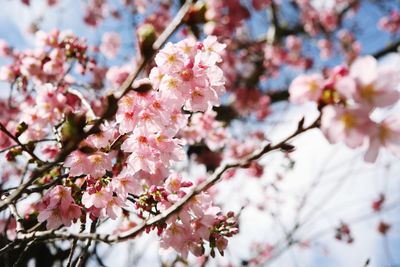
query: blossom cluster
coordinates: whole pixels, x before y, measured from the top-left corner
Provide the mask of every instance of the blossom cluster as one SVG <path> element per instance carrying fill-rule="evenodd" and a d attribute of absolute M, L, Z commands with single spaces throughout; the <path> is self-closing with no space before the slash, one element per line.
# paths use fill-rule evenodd
<path fill-rule="evenodd" d="M 73 220 L 77 220 L 81 214 L 81 210 L 79 206 L 75 204 L 74 200 L 71 195 L 71 189 L 60 185 L 59 185 L 47 191 L 38 207 L 41 212 L 38 217 L 39 222 L 47 221 L 47 228 L 52 229 L 58 228 L 60 225 L 70 226 Z"/>
<path fill-rule="evenodd" d="M 313 60 L 308 56 L 304 55 L 303 50 L 303 43 L 302 39 L 298 37 L 293 35 L 286 36 L 285 46 L 281 46 L 277 44 L 270 44 L 266 45 L 264 52 L 265 57 L 264 60 L 264 65 L 268 73 L 272 76 L 276 76 L 279 74 L 279 70 L 282 65 L 285 64 L 295 68 L 306 69 L 306 70 L 311 68 L 313 64 Z"/>
<path fill-rule="evenodd" d="M 85 72 L 89 60 L 87 56 L 87 46 L 84 40 L 80 39 L 70 31 L 61 31 L 55 30 L 50 33 L 39 31 L 36 34 L 37 49 L 33 50 L 27 50 L 22 52 L 9 47 L 3 48 L 3 55 L 10 57 L 14 62 L 10 65 L 0 67 L 0 81 L 14 82 L 18 78 L 23 84 L 26 90 L 27 81 L 31 79 L 40 83 L 53 82 L 59 81 L 63 76 L 67 70 L 67 61 L 73 59 L 78 62 L 82 72 Z"/>
<path fill-rule="evenodd" d="M 236 219 L 232 211 L 226 215 L 222 215 L 220 208 L 212 204 L 212 199 L 206 192 L 197 195 L 182 208 L 180 212 L 170 218 L 161 224 L 152 227 L 157 229 L 161 239 L 161 247 L 166 249 L 173 248 L 186 258 L 189 251 L 196 256 L 201 256 L 205 253 L 204 241 L 207 241 L 211 250 L 211 255 L 215 255 L 214 247 L 222 254 L 227 245 L 227 241 L 226 237 L 230 237 L 238 232 L 238 228 Z M 146 214 L 157 214 L 161 213 L 175 203 L 181 200 L 193 186 L 192 182 L 184 181 L 178 174 L 171 174 L 165 182 L 165 186 L 152 186 L 140 195 L 136 203 L 136 207 L 140 212 L 140 217 L 146 217 Z"/>
<path fill-rule="evenodd" d="M 373 120 L 372 113 L 375 109 L 389 107 L 396 103 L 399 99 L 400 95 L 398 88 L 400 76 L 397 70 L 393 68 L 378 66 L 376 59 L 370 56 L 356 59 L 350 67 L 340 66 L 333 69 L 330 75 L 326 78 L 319 74 L 299 75 L 291 84 L 289 89 L 291 103 L 303 103 L 310 101 L 317 102 L 322 113 L 321 122 L 321 129 L 330 143 L 336 143 L 343 141 L 349 148 L 355 148 L 367 143 L 368 149 L 364 158 L 366 162 L 374 162 L 377 158 L 380 148 L 384 147 L 395 154 L 400 156 L 400 116 L 390 115 L 384 119 L 377 122 Z"/>
<path fill-rule="evenodd" d="M 333 32 L 337 28 L 340 21 L 343 10 L 348 9 L 357 9 L 359 4 L 357 0 L 338 0 L 334 1 L 333 0 L 334 4 L 323 7 L 316 7 L 311 1 L 295 0 L 296 4 L 299 6 L 300 12 L 301 21 L 304 25 L 304 30 L 312 36 L 316 36 L 319 32 Z"/>
<path fill-rule="evenodd" d="M 216 120 L 217 112 L 208 109 L 205 113 L 196 113 L 191 116 L 187 126 L 182 129 L 179 134 L 189 145 L 198 144 L 203 142 L 213 151 L 220 149 L 224 146 L 229 136 L 228 133 L 224 127 L 222 122 Z"/>
<path fill-rule="evenodd" d="M 389 15 L 382 18 L 380 20 L 378 24 L 379 27 L 386 31 L 390 33 L 395 34 L 400 32 L 400 11 L 395 9 L 391 11 Z"/>
<path fill-rule="evenodd" d="M 174 163 L 185 159 L 184 143 L 202 140 L 207 140 L 209 146 L 214 149 L 220 148 L 227 134 L 215 119 L 216 114 L 210 109 L 220 103 L 219 97 L 225 92 L 223 71 L 217 66 L 221 61 L 221 53 L 225 46 L 217 41 L 217 37 L 209 36 L 202 43 L 189 38 L 175 44 L 169 43 L 155 56 L 155 65 L 151 70 L 148 78 L 143 78 L 133 83 L 131 90 L 119 100 L 115 120 L 101 125 L 99 132 L 90 136 L 81 142 L 78 149 L 70 154 L 62 165 L 69 170 L 69 179 L 74 183 L 69 185 L 60 185 L 48 190 L 39 207 L 39 222 L 47 221 L 47 228 L 57 228 L 62 225 L 68 226 L 80 217 L 87 214 L 92 220 L 105 217 L 115 219 L 122 216 L 129 207 L 129 201 L 134 200 L 138 218 L 144 218 L 145 214 L 152 215 L 159 214 L 182 198 L 194 186 L 189 182 L 181 182 L 181 178 L 175 174 L 168 175 Z M 220 209 L 212 204 L 212 199 L 205 193 L 197 195 L 178 215 L 157 226 L 163 244 L 173 248 L 186 257 L 189 251 L 197 257 L 205 253 L 204 241 L 208 241 L 212 252 L 215 248 L 222 254 L 227 244 L 226 238 L 238 232 L 235 217 L 230 213 L 226 216 L 222 215 Z M 46 84 L 41 87 L 36 100 L 38 118 L 46 118 L 48 123 L 61 120 L 59 111 L 62 106 L 67 108 L 65 92 Z M 78 118 L 73 116 L 66 121 Z M 191 122 L 188 127 L 189 113 Z M 188 132 L 193 132 L 189 138 Z"/>

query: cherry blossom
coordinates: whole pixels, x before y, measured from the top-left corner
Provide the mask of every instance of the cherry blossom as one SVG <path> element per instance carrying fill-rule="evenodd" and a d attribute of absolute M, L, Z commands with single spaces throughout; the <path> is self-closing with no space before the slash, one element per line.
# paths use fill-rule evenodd
<path fill-rule="evenodd" d="M 354 99 L 358 102 L 365 106 L 378 107 L 385 107 L 394 104 L 399 98 L 400 94 L 396 89 L 399 79 L 399 75 L 395 70 L 386 68 L 387 69 L 378 68 L 376 59 L 372 57 L 364 57 L 358 59 L 351 65 L 350 72 L 350 76 L 356 80 L 356 88 L 352 90 L 354 93 Z"/>
<path fill-rule="evenodd" d="M 111 59 L 116 57 L 117 53 L 121 46 L 121 38 L 119 34 L 115 32 L 108 32 L 104 34 L 102 38 L 102 42 L 100 46 L 100 50 L 106 57 Z"/>
<path fill-rule="evenodd" d="M 343 107 L 327 106 L 322 110 L 321 129 L 327 138 L 332 143 L 336 143 L 342 141 L 351 148 L 354 148 L 362 145 L 366 137 L 371 130 L 373 126 L 372 122 L 369 117 L 369 112 L 365 108 L 357 107 L 345 108 Z"/>
<path fill-rule="evenodd" d="M 89 261 L 101 244 L 146 236 L 158 239 L 160 247 L 168 251 L 166 266 L 180 262 L 192 265 L 196 256 L 198 265 L 205 265 L 218 253 L 224 257 L 231 237 L 239 233 L 239 222 L 251 207 L 270 214 L 277 222 L 281 215 L 278 211 L 287 203 L 280 182 L 294 168 L 298 155 L 291 140 L 309 130 L 320 131 L 332 145 L 342 142 L 349 148 L 362 152 L 366 162 L 373 163 L 386 150 L 400 157 L 400 120 L 396 113 L 399 97 L 399 71 L 380 57 L 397 51 L 400 13 L 389 5 L 372 19 L 374 25 L 365 29 L 379 31 L 377 41 L 366 45 L 360 17 L 379 4 L 353 0 L 319 1 L 297 0 L 288 2 L 267 0 L 233 1 L 206 0 L 202 1 L 104 0 L 88 0 L 83 3 L 82 32 L 91 31 L 84 39 L 73 30 L 55 29 L 46 32 L 48 20 L 40 15 L 30 24 L 24 45 L 14 43 L 12 38 L 0 41 L 0 80 L 3 91 L 0 101 L 0 148 L 5 160 L 0 161 L 1 209 L 6 210 L 0 219 L 0 229 L 13 243 L 4 238 L 5 250 L 26 244 L 24 252 L 29 252 L 32 242 L 39 246 L 72 244 L 68 265 L 79 262 L 82 254 Z M 267 261 L 285 251 L 278 245 L 256 243 L 253 256 L 218 258 L 211 265 L 269 265 Z M 294 125 L 292 134 L 281 136 L 276 124 L 284 121 L 293 126 L 292 106 L 310 102 L 314 105 L 315 121 L 309 124 L 308 114 Z M 351 244 L 354 239 L 349 223 L 341 222 L 334 230 L 336 239 Z M 296 231 L 303 226 L 298 222 L 290 233 L 298 237 L 286 247 L 296 244 L 303 249 L 311 247 L 313 240 L 302 240 Z M 387 193 L 383 191 L 372 203 L 374 212 L 382 214 Z M 377 231 L 388 235 L 392 222 L 379 220 Z M 47 5 L 57 12 L 66 8 L 62 1 L 48 0 Z M 243 199 L 241 179 L 256 189 Z M 231 185 L 235 185 L 231 204 L 221 197 Z M 34 1 L 22 0 L 25 9 L 37 7 Z M 262 194 L 261 203 L 252 203 L 258 189 Z M 309 195 L 305 195 L 296 211 L 299 215 Z M 75 260 L 75 245 L 81 252 Z M 273 155 L 264 158 L 264 154 L 274 151 Z M 378 43 L 391 37 L 390 43 Z M 231 205 L 237 210 L 229 211 Z"/>
<path fill-rule="evenodd" d="M 323 80 L 321 76 L 317 74 L 311 75 L 301 75 L 295 78 L 291 84 L 289 89 L 290 97 L 290 101 L 294 103 L 304 103 L 308 101 L 316 101 L 320 98 L 322 94 L 323 84 L 322 85 Z"/>
<path fill-rule="evenodd" d="M 365 155 L 365 160 L 368 162 L 374 162 L 377 158 L 380 148 L 383 147 L 394 153 L 395 155 L 400 156 L 400 118 L 396 116 L 390 116 L 385 119 L 380 123 L 375 126 L 373 130 L 369 134 L 369 146 L 367 151 Z"/>
<path fill-rule="evenodd" d="M 72 221 L 78 219 L 81 214 L 81 208 L 77 205 L 75 203 L 71 195 L 71 189 L 59 185 L 47 191 L 42 201 L 39 206 L 39 210 L 38 221 L 41 222 L 47 221 L 46 225 L 48 229 L 53 229 L 57 228 L 62 225 L 69 226 L 71 225 Z"/>
<path fill-rule="evenodd" d="M 380 19 L 378 23 L 379 27 L 380 27 L 384 30 L 389 32 L 393 34 L 400 32 L 400 11 L 393 9 L 389 15 L 390 16 L 386 16 Z"/>

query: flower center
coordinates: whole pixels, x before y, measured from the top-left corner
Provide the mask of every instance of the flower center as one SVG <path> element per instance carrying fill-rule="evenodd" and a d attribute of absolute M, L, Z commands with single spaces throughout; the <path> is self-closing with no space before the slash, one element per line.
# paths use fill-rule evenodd
<path fill-rule="evenodd" d="M 348 129 L 355 128 L 353 127 L 357 124 L 356 123 L 353 116 L 350 114 L 347 113 L 342 115 L 341 120 L 347 130 Z"/>
<path fill-rule="evenodd" d="M 360 94 L 362 98 L 370 103 L 372 102 L 374 97 L 376 93 L 373 84 L 369 84 L 367 85 L 362 87 L 360 93 Z"/>

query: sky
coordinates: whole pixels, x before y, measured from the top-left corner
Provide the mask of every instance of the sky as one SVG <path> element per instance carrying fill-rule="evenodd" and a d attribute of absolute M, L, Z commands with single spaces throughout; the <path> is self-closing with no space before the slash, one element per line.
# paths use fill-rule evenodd
<path fill-rule="evenodd" d="M 343 145 L 330 146 L 319 131 L 313 130 L 295 139 L 294 143 L 297 148 L 292 156 L 296 162 L 294 168 L 288 172 L 280 186 L 281 193 L 286 196 L 284 200 L 274 199 L 266 204 L 279 215 L 282 221 L 278 223 L 268 214 L 261 214 L 257 207 L 261 204 L 265 204 L 262 182 L 255 179 L 249 179 L 244 172 L 233 182 L 222 182 L 217 185 L 218 198 L 231 200 L 224 208 L 238 211 L 246 198 L 251 205 L 241 213 L 241 234 L 231 239 L 227 255 L 237 258 L 246 259 L 251 255 L 249 249 L 254 241 L 274 243 L 279 240 L 285 230 L 292 227 L 295 207 L 302 195 L 310 189 L 318 176 L 319 185 L 312 193 L 308 201 L 309 205 L 303 211 L 300 221 L 306 221 L 303 228 L 299 230 L 299 236 L 311 240 L 310 247 L 290 249 L 269 266 L 317 267 L 362 266 L 367 258 L 371 259 L 370 267 L 391 267 L 400 266 L 400 218 L 399 214 L 400 204 L 400 166 L 397 159 L 383 152 L 375 166 L 363 163 L 362 158 L 364 148 L 354 151 L 349 150 Z M 31 22 L 43 16 L 41 26 L 44 30 L 50 30 L 54 28 L 71 29 L 79 35 L 87 38 L 90 43 L 97 43 L 103 31 L 119 30 L 112 21 L 106 21 L 106 25 L 100 33 L 81 25 L 82 13 L 81 0 L 64 0 L 55 8 L 48 9 L 42 0 L 34 0 L 31 8 L 23 7 L 16 1 L 2 1 L 0 13 L 0 39 L 4 39 L 20 49 L 32 47 L 34 39 L 26 31 Z M 120 244 L 113 248 L 112 256 L 106 257 L 104 262 L 109 266 L 119 266 L 138 252 L 143 256 L 137 266 L 148 266 L 154 264 L 157 259 L 154 253 L 157 249 L 157 243 L 151 237 L 142 239 L 133 249 L 134 244 Z M 271 121 L 279 119 L 286 122 L 274 127 L 268 125 L 260 127 L 272 141 L 278 141 L 295 129 L 298 120 L 305 114 L 307 125 L 316 115 L 316 107 L 312 105 L 292 107 L 281 117 L 271 117 Z M 380 15 L 379 11 L 366 7 L 357 15 L 363 18 L 361 28 L 364 33 L 360 40 L 365 45 L 363 52 L 368 53 L 375 51 L 391 39 L 385 35 L 379 39 L 375 38 L 375 29 L 367 29 L 376 18 Z M 341 221 L 354 222 L 353 232 L 355 240 L 352 246 L 335 241 L 333 228 Z M 392 209 L 379 216 L 371 216 L 371 200 L 376 199 L 379 192 L 389 193 L 388 205 L 395 204 Z M 282 158 L 279 153 L 274 153 L 263 158 L 261 162 L 266 163 L 268 175 L 281 169 Z M 380 235 L 375 230 L 377 222 L 382 219 L 394 224 L 387 238 Z M 383 60 L 387 64 L 392 64 L 400 68 L 400 56 L 391 55 Z M 122 28 L 124 40 L 132 40 L 132 32 Z M 4 95 L 8 85 L 0 84 L 0 95 Z M 395 107 L 388 112 L 395 113 L 400 111 L 400 107 Z M 279 104 L 273 109 L 283 109 L 285 104 Z M 237 125 L 239 132 L 247 125 Z M 194 171 L 198 175 L 205 171 L 200 169 Z M 102 250 L 106 252 L 109 248 L 104 246 Z M 330 1 L 316 1 L 325 4 Z M 5 64 L 4 60 L 0 59 L 0 64 Z M 272 182 L 266 178 L 266 183 Z M 97 266 L 94 261 L 91 266 Z M 255 33 L 261 32 L 256 28 Z"/>

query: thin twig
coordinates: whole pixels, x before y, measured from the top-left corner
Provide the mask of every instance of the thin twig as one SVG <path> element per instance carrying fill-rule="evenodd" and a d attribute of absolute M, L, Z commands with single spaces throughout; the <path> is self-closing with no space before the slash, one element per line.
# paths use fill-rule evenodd
<path fill-rule="evenodd" d="M 92 240 L 90 239 L 88 239 L 84 248 L 83 248 L 81 253 L 76 264 L 77 267 L 81 267 L 84 263 L 86 261 L 88 250 L 91 244 Z M 92 221 L 90 229 L 90 233 L 94 233 L 96 230 L 97 219 L 93 221 Z"/>
<path fill-rule="evenodd" d="M 42 139 L 40 140 L 30 141 L 29 143 L 23 144 L 26 146 L 30 144 L 34 144 L 44 142 L 58 141 L 55 139 Z M 13 148 L 19 147 L 21 145 L 17 144 L 15 145 L 13 145 L 9 147 L 5 148 L 1 150 L 0 149 L 0 154 L 5 152 Z"/>
<path fill-rule="evenodd" d="M 17 137 L 10 133 L 4 125 L 0 122 L 0 130 L 6 134 L 9 137 L 13 140 L 26 152 L 34 159 L 39 163 L 44 163 L 44 161 L 38 158 L 26 145 L 21 143 Z"/>
<path fill-rule="evenodd" d="M 22 252 L 19 254 L 18 259 L 14 262 L 13 267 L 15 267 L 19 266 L 19 264 L 22 260 L 25 254 L 31 247 L 36 241 L 35 239 L 31 241 L 24 247 L 24 248 Z"/>
<path fill-rule="evenodd" d="M 68 258 L 67 267 L 71 267 L 72 265 L 72 263 L 74 252 L 75 251 L 78 240 L 76 239 L 74 239 L 72 243 L 72 244 Z M 80 233 L 82 233 L 85 229 L 85 224 L 83 223 L 81 224 Z"/>

